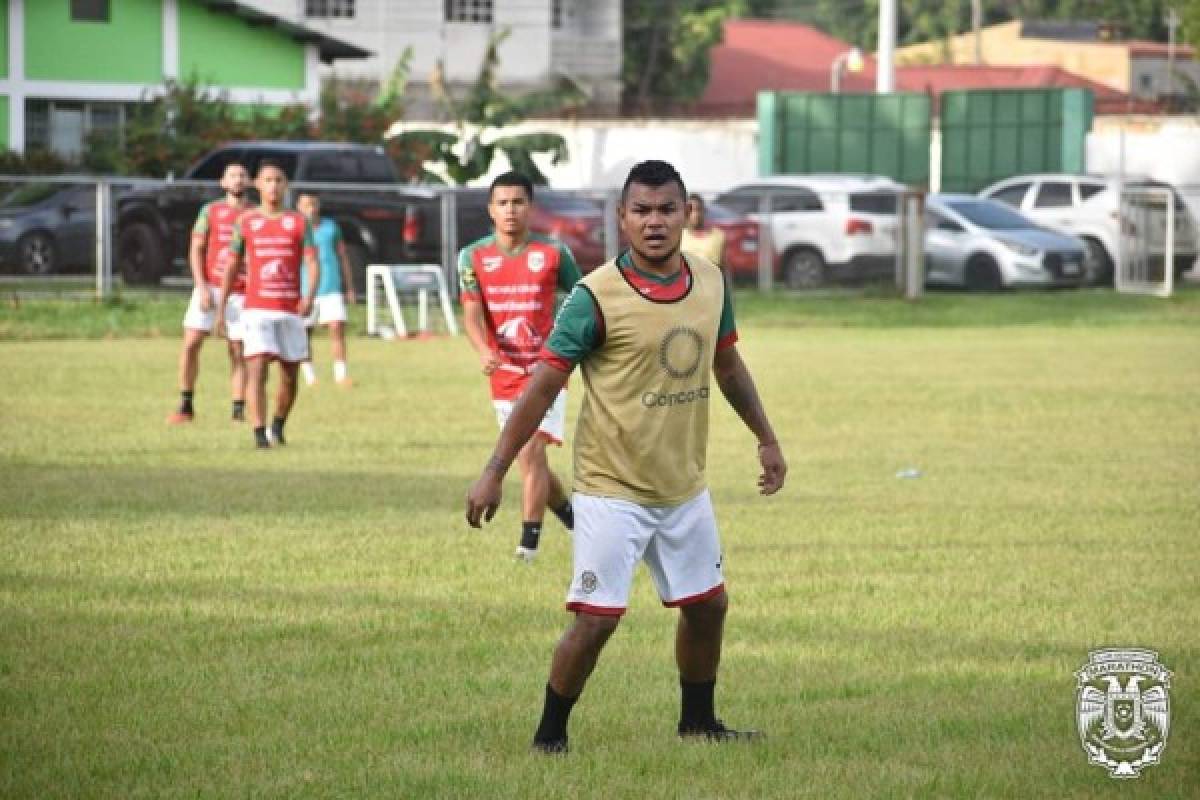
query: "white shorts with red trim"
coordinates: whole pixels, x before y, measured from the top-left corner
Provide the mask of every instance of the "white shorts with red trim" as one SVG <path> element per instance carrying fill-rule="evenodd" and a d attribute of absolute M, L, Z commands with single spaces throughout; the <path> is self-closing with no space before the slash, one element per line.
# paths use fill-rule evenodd
<path fill-rule="evenodd" d="M 315 296 L 311 314 L 305 320 L 306 326 L 311 328 L 317 325 L 325 325 L 335 322 L 346 322 L 348 317 L 344 296 L 341 292 Z"/>
<path fill-rule="evenodd" d="M 215 313 L 221 290 L 210 286 L 208 290 L 211 298 L 210 309 L 205 312 L 201 307 L 202 290 L 194 287 L 183 322 L 183 328 L 211 333 L 215 322 Z M 244 298 L 243 294 L 231 293 L 227 301 L 225 315 L 226 338 L 233 341 L 243 340 L 243 332 L 240 320 Z"/>
<path fill-rule="evenodd" d="M 575 521 L 573 538 L 574 572 L 567 598 L 567 610 L 619 617 L 625 611 L 637 561 L 644 561 L 665 607 L 675 607 L 703 601 L 724 591 L 721 549 L 710 495 L 707 489 L 677 506 L 649 507 L 625 500 L 574 493 L 572 499 Z"/>
<path fill-rule="evenodd" d="M 538 431 L 551 440 L 554 444 L 561 445 L 564 439 L 566 408 L 566 390 L 561 390 L 539 425 Z M 508 400 L 492 399 L 499 426 L 503 428 L 512 412 L 515 401 Z"/>
<path fill-rule="evenodd" d="M 304 361 L 309 358 L 308 338 L 303 318 L 297 314 L 279 311 L 248 309 L 241 312 L 244 337 L 244 356 L 248 358 L 261 355 L 269 355 L 288 363 Z"/>

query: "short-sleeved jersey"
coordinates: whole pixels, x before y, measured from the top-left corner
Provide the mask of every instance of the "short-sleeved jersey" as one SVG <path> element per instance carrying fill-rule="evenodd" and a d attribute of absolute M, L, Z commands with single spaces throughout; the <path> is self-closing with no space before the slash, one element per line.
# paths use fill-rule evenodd
<path fill-rule="evenodd" d="M 320 276 L 317 288 L 316 296 L 340 294 L 344 291 L 340 259 L 338 253 L 338 246 L 342 241 L 341 227 L 331 218 L 321 218 L 313 228 L 313 235 L 320 267 Z M 308 293 L 307 271 L 302 271 L 302 291 Z"/>
<path fill-rule="evenodd" d="M 490 235 L 461 250 L 459 261 L 459 271 L 463 302 L 478 302 L 482 304 L 489 334 L 489 343 L 499 355 L 502 363 L 491 375 L 491 389 L 494 400 L 512 400 L 519 396 L 553 326 L 556 290 L 571 290 L 580 277 L 578 266 L 568 248 L 555 239 L 532 233 L 517 251 L 509 252 L 502 248 L 494 235 Z"/>
<path fill-rule="evenodd" d="M 230 248 L 235 254 L 245 257 L 247 279 L 244 308 L 252 310 L 270 310 L 298 313 L 301 296 L 301 273 L 305 255 L 315 255 L 311 226 L 303 215 L 295 211 L 282 211 L 271 217 L 260 208 L 245 212 L 237 220 Z"/>
<path fill-rule="evenodd" d="M 682 251 L 696 254 L 717 265 L 721 265 L 724 260 L 725 236 L 723 231 L 714 225 L 702 230 L 686 228 L 683 233 L 680 247 Z"/>
<path fill-rule="evenodd" d="M 204 258 L 204 277 L 210 286 L 219 287 L 223 279 L 226 266 L 233 261 L 229 247 L 233 234 L 234 225 L 239 215 L 245 211 L 244 207 L 234 206 L 223 200 L 217 200 L 206 204 L 201 210 L 193 227 L 193 237 L 203 237 L 205 243 Z M 246 284 L 244 275 L 239 274 L 233 288 L 233 293 L 244 293 Z"/>

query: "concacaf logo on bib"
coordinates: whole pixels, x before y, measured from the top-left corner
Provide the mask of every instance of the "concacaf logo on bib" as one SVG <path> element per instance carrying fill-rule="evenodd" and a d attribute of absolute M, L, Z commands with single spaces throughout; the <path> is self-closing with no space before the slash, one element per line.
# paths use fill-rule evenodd
<path fill-rule="evenodd" d="M 1112 778 L 1137 778 L 1144 767 L 1158 763 L 1166 742 L 1170 725 L 1169 693 L 1171 672 L 1159 662 L 1157 652 L 1133 648 L 1095 650 L 1089 653 L 1089 662 L 1078 672 L 1077 721 L 1081 742 L 1091 764 L 1106 768 Z"/>
<path fill-rule="evenodd" d="M 545 253 L 538 251 L 528 253 L 527 262 L 528 269 L 533 273 L 539 272 L 546 266 Z"/>

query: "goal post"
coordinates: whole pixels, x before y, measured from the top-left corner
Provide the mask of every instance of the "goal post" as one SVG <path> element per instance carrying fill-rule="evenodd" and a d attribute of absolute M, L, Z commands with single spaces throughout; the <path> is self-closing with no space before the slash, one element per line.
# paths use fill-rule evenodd
<path fill-rule="evenodd" d="M 1119 208 L 1119 242 L 1114 281 L 1116 292 L 1169 297 L 1173 293 L 1175 273 L 1174 268 L 1177 208 L 1175 194 L 1170 188 L 1125 186 L 1121 190 Z"/>

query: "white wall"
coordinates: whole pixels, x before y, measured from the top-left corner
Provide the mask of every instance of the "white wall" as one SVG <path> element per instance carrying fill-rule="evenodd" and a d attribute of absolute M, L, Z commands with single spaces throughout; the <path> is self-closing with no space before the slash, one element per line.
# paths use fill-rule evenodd
<path fill-rule="evenodd" d="M 1177 187 L 1196 218 L 1200 220 L 1200 126 L 1195 119 L 1183 119 L 1164 122 L 1156 122 L 1144 124 L 1132 123 L 1124 136 L 1124 165 L 1126 174 L 1152 178 L 1170 183 Z M 1122 144 L 1120 128 L 1115 125 L 1096 125 L 1098 129 L 1087 136 L 1087 168 L 1090 173 L 1116 175 L 1120 172 Z"/>
<path fill-rule="evenodd" d="M 697 121 L 695 120 L 611 120 L 565 122 L 560 120 L 531 121 L 505 132 L 557 131 L 567 139 L 570 161 L 553 167 L 547 158 L 536 159 L 554 188 L 573 189 L 619 188 L 633 165 L 648 158 L 670 161 L 680 172 L 689 188 L 699 191 L 715 191 L 757 177 L 757 122 L 749 119 Z M 501 157 L 479 184 L 486 184 L 496 175 L 508 169 L 507 161 Z"/>

